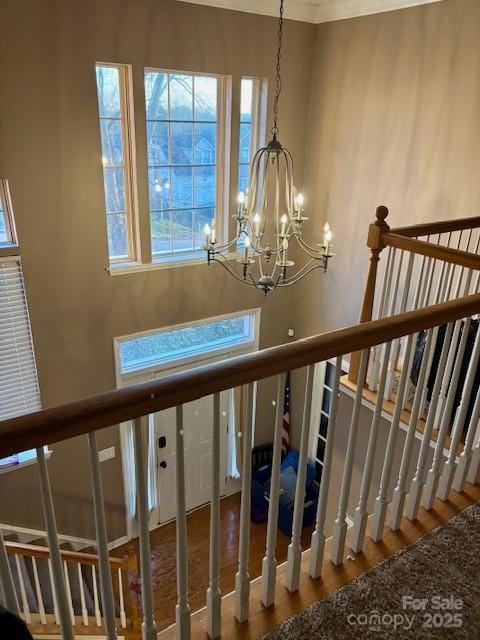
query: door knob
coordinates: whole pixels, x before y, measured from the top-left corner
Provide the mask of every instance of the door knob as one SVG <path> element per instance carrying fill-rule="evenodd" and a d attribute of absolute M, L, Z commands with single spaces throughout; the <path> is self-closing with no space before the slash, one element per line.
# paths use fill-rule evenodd
<path fill-rule="evenodd" d="M 159 466 L 164 469 L 167 468 L 167 462 L 164 460 L 160 462 Z"/>

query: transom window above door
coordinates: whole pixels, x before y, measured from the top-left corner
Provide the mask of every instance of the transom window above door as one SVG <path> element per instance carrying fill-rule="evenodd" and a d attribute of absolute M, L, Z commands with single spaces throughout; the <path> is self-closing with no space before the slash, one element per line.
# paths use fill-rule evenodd
<path fill-rule="evenodd" d="M 228 196 L 236 193 L 239 185 L 245 190 L 248 185 L 248 162 L 254 149 L 264 142 L 265 128 L 266 80 L 251 78 L 240 78 L 210 73 L 199 73 L 148 68 L 143 70 L 143 83 L 133 82 L 133 67 L 127 64 L 96 63 L 96 75 L 101 152 L 106 220 L 106 244 L 110 273 L 114 274 L 178 264 L 206 263 L 204 226 L 215 224 L 217 237 L 223 243 L 227 238 L 229 225 L 234 224 Z M 145 111 L 134 113 L 134 104 L 141 104 L 144 99 Z M 141 123 L 141 134 L 135 131 L 135 123 Z M 229 184 L 232 176 L 236 185 Z"/>

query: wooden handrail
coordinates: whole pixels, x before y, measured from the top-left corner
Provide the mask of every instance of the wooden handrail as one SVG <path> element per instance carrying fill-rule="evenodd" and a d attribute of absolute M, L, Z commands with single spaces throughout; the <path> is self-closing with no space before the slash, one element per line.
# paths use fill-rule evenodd
<path fill-rule="evenodd" d="M 48 547 L 8 541 L 4 542 L 7 553 L 24 556 L 49 559 L 50 555 Z M 61 555 L 63 560 L 88 565 L 98 565 L 99 559 L 96 554 L 86 553 L 67 550 L 61 550 Z M 128 569 L 127 561 L 120 558 L 110 557 L 109 559 L 111 568 L 117 568 Z"/>
<path fill-rule="evenodd" d="M 472 229 L 480 227 L 480 216 L 474 216 L 476 217 L 471 217 L 419 224 L 395 228 L 391 228 L 391 232 L 398 235 L 413 237 L 419 237 L 463 230 L 468 229 Z"/>
<path fill-rule="evenodd" d="M 70 438 L 169 408 L 221 391 L 273 376 L 284 371 L 296 369 L 341 355 L 348 354 L 431 327 L 480 313 L 480 293 L 459 299 L 299 340 L 293 343 L 274 347 L 191 370 L 177 373 L 158 380 L 111 391 L 76 402 L 0 422 L 0 458 L 23 450 L 38 447 Z"/>
<path fill-rule="evenodd" d="M 387 232 L 382 235 L 382 240 L 385 246 L 389 246 L 403 250 L 426 256 L 446 262 L 480 271 L 480 256 L 476 254 L 434 244 L 424 241 L 415 239 L 392 232 Z"/>

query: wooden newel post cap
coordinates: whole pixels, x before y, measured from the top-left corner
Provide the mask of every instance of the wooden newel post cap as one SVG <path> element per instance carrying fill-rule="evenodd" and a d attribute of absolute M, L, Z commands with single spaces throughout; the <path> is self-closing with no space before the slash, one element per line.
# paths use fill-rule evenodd
<path fill-rule="evenodd" d="M 389 213 L 389 211 L 387 207 L 383 205 L 381 205 L 376 208 L 376 224 L 381 226 L 385 226 L 386 222 L 385 221 Z"/>

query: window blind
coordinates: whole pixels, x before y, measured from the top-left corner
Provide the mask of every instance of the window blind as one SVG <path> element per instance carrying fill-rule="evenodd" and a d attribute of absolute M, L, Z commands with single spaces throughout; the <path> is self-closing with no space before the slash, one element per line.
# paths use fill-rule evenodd
<path fill-rule="evenodd" d="M 37 410 L 41 408 L 40 394 L 26 297 L 21 263 L 18 257 L 0 260 L 0 420 L 10 418 Z"/>

